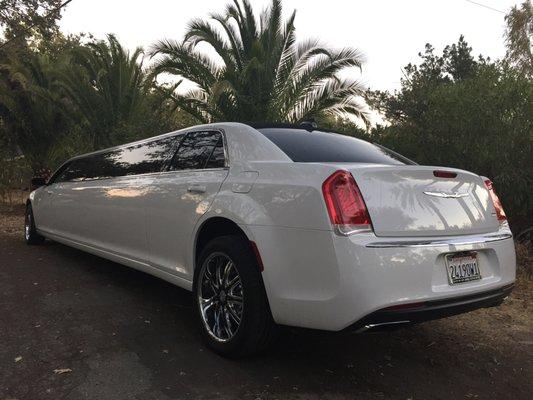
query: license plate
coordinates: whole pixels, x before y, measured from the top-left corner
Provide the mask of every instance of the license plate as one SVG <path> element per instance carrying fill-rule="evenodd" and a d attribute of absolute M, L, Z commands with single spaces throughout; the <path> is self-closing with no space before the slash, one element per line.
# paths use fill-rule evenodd
<path fill-rule="evenodd" d="M 446 255 L 446 266 L 450 285 L 468 282 L 481 279 L 481 276 L 477 260 L 477 256 L 475 252 L 463 252 L 461 253 L 455 253 Z"/>

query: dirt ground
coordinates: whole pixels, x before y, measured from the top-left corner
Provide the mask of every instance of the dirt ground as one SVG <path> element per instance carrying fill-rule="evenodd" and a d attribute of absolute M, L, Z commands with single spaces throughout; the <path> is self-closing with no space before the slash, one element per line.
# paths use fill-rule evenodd
<path fill-rule="evenodd" d="M 533 284 L 530 279 L 519 279 L 516 289 L 503 305 L 388 333 L 356 335 L 286 329 L 275 347 L 265 355 L 251 359 L 232 361 L 220 358 L 204 348 L 194 321 L 190 293 L 142 273 L 52 242 L 39 246 L 25 246 L 22 237 L 22 208 L 11 211 L 0 210 L 0 400 L 15 399 L 121 399 L 163 400 L 174 399 L 501 399 L 531 399 L 533 391 L 533 317 L 531 305 Z"/>

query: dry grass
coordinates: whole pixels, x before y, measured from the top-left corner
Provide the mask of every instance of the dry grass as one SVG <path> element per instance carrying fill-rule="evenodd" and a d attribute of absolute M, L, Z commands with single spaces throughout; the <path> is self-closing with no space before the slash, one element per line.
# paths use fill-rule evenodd
<path fill-rule="evenodd" d="M 15 207 L 21 204 L 25 204 L 27 197 L 28 199 L 29 192 L 28 190 L 16 189 L 0 189 L 0 208 L 9 207 Z"/>
<path fill-rule="evenodd" d="M 517 260 L 517 274 L 519 278 L 530 280 L 533 278 L 533 247 L 532 243 L 520 243 L 516 242 L 515 244 Z"/>
<path fill-rule="evenodd" d="M 19 236 L 22 241 L 23 237 L 24 211 L 24 204 L 10 205 L 4 203 L 0 203 L 0 232 L 12 236 Z"/>

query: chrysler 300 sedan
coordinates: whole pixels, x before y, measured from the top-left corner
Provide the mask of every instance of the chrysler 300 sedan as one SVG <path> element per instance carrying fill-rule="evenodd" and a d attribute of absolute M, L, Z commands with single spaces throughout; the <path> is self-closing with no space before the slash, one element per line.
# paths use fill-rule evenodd
<path fill-rule="evenodd" d="M 500 304 L 510 291 L 515 279 L 515 254 L 512 236 L 501 204 L 489 179 L 464 170 L 419 165 L 379 145 L 303 125 L 254 126 L 237 123 L 221 123 L 198 126 L 80 156 L 67 160 L 44 185 L 29 194 L 26 211 L 25 234 L 28 244 L 37 244 L 47 238 L 149 273 L 193 292 L 198 318 L 207 346 L 222 355 L 236 357 L 258 352 L 271 342 L 279 325 L 338 331 L 342 330 L 365 331 L 414 323 Z"/>

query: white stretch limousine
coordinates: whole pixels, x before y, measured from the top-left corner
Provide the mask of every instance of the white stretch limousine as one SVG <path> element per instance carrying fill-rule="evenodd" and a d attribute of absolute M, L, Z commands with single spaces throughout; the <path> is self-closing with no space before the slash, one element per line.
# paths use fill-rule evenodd
<path fill-rule="evenodd" d="M 358 139 L 315 129 L 310 125 L 290 126 L 253 126 L 237 123 L 222 123 L 199 126 L 76 157 L 63 164 L 46 184 L 31 193 L 27 203 L 25 234 L 28 244 L 41 243 L 45 237 L 152 274 L 194 292 L 197 312 L 207 344 L 221 355 L 240 356 L 257 352 L 273 340 L 277 324 L 337 331 L 346 329 L 362 331 L 418 322 L 499 304 L 508 295 L 515 279 L 515 250 L 505 214 L 490 181 L 470 172 L 449 168 L 421 166 L 387 149 Z"/>

